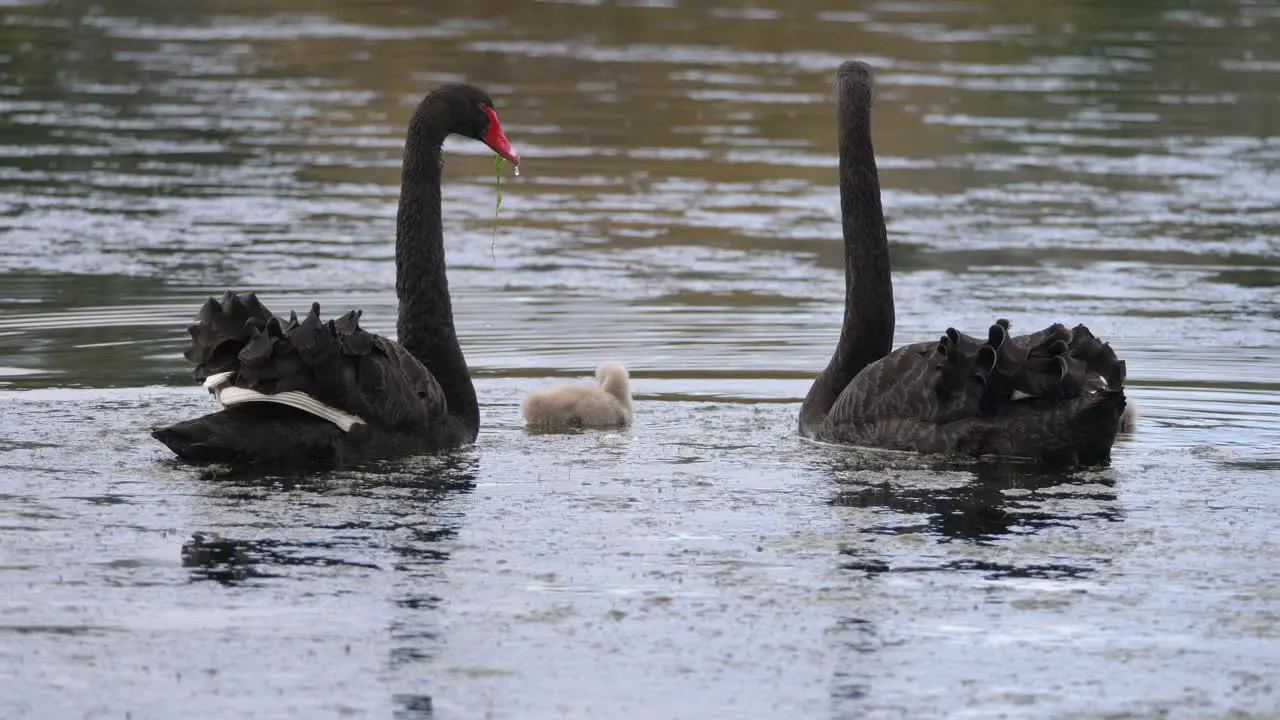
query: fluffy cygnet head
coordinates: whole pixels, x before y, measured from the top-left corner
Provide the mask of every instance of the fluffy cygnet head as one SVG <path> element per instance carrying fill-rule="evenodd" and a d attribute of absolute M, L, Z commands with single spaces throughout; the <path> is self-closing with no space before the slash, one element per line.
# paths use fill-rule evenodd
<path fill-rule="evenodd" d="M 633 407 L 629 387 L 629 373 L 625 366 L 617 362 L 606 362 L 599 365 L 596 370 L 595 378 L 605 392 L 619 400 L 629 411 Z"/>
<path fill-rule="evenodd" d="M 1138 413 L 1137 409 L 1131 400 L 1127 400 L 1120 422 L 1118 432 L 1123 433 L 1134 433 L 1136 430 L 1136 425 L 1138 418 Z"/>

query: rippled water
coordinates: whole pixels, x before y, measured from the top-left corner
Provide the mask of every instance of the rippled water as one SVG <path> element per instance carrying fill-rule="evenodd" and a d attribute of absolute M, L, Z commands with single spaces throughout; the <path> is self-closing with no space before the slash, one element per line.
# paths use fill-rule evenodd
<path fill-rule="evenodd" d="M 1 717 L 781 717 L 1273 717 L 1280 712 L 1280 490 L 1280 94 L 1280 10 L 1268 2 L 882 2 L 852 12 L 836 3 L 550 2 L 355 2 L 22 3 L 0 2 L 0 672 L 14 680 L 0 696 Z M 445 220 L 455 312 L 484 408 L 478 445 L 450 455 L 301 479 L 209 474 L 173 463 L 147 428 L 208 410 L 181 357 L 185 326 L 206 294 L 256 288 L 271 308 L 365 308 L 364 324 L 386 333 L 394 327 L 392 237 L 403 126 L 413 105 L 432 85 L 462 78 L 490 89 L 525 172 L 505 179 L 496 241 L 492 163 L 476 143 L 447 145 Z M 954 466 L 804 443 L 793 434 L 799 402 L 833 346 L 842 312 L 831 72 L 854 56 L 879 69 L 875 135 L 893 244 L 900 342 L 1009 317 L 1022 329 L 1083 320 L 1127 358 L 1140 432 L 1117 443 L 1111 469 L 1059 475 L 1015 465 Z M 624 359 L 635 374 L 637 425 L 626 434 L 528 435 L 519 427 L 518 398 L 556 376 L 584 376 L 602 359 Z"/>

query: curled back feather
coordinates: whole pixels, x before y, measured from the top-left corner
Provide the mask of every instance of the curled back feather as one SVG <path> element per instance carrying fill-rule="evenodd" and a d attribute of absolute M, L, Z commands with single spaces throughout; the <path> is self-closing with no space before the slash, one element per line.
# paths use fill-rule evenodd
<path fill-rule="evenodd" d="M 985 342 L 949 328 L 934 348 L 935 390 L 940 403 L 940 422 L 965 416 L 996 417 L 1017 403 L 1029 400 L 1060 401 L 1079 397 L 1086 392 L 1104 389 L 1119 390 L 1123 384 L 1125 368 L 1108 345 L 1099 341 L 1081 324 L 1071 331 L 1059 323 L 1023 336 L 1010 336 L 1008 321 L 1001 319 L 990 327 Z M 1106 382 L 1099 387 L 1098 376 Z"/>
<path fill-rule="evenodd" d="M 202 306 L 195 323 L 187 329 L 192 341 L 183 355 L 196 364 L 192 374 L 198 381 L 220 372 L 234 372 L 231 384 L 268 395 L 288 391 L 301 391 L 324 403 L 390 431 L 412 431 L 443 419 L 448 410 L 440 385 L 422 364 L 396 343 L 366 331 L 358 325 L 362 312 L 355 309 L 333 320 L 321 321 L 319 303 L 313 303 L 309 313 L 300 321 L 293 312 L 287 321 L 273 314 L 254 296 L 228 293 L 220 300 L 211 298 Z"/>

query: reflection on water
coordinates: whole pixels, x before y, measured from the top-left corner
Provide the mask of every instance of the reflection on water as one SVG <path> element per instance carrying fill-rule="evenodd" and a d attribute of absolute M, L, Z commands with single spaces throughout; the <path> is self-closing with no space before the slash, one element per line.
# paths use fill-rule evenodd
<path fill-rule="evenodd" d="M 430 717 L 927 716 L 953 712 L 1072 717 L 1269 711 L 1275 704 L 1276 502 L 1280 414 L 1280 184 L 1278 11 L 1267 3 L 883 2 L 852 9 L 821 2 L 354 2 L 23 3 L 7 2 L 0 29 L 0 522 L 0 635 L 12 635 L 0 658 L 23 690 L 0 699 L 2 716 L 144 715 L 177 702 L 232 698 L 229 713 Z M 457 454 L 304 479 L 202 473 L 171 462 L 145 430 L 209 408 L 180 357 L 185 327 L 205 295 L 256 288 L 270 307 L 362 307 L 372 331 L 394 332 L 392 238 L 404 121 L 427 87 L 459 78 L 490 89 L 527 172 L 504 179 L 499 231 L 490 250 L 495 188 L 490 161 L 474 142 L 447 145 L 445 224 L 458 328 L 484 404 L 480 444 Z M 875 131 L 894 255 L 900 342 L 1009 317 L 1022 329 L 1083 320 L 1128 360 L 1140 431 L 1117 445 L 1111 469 L 1058 476 L 1007 463 L 943 466 L 804 443 L 793 437 L 798 402 L 831 350 L 843 310 L 831 71 L 852 56 L 879 68 Z M 633 368 L 638 424 L 625 434 L 529 435 L 519 430 L 518 397 L 553 376 L 582 376 L 607 358 Z"/>
<path fill-rule="evenodd" d="M 982 462 L 958 467 L 950 471 L 936 466 L 926 486 L 902 486 L 892 471 L 860 469 L 853 472 L 853 478 L 841 480 L 831 504 L 850 508 L 891 509 L 890 525 L 861 524 L 862 533 L 938 535 L 947 540 L 992 540 L 997 536 L 1012 533 L 1028 533 L 1049 527 L 1096 519 L 1116 521 L 1121 519 L 1115 506 L 1114 480 L 1106 476 L 1110 471 L 1062 474 L 1040 470 L 1035 465 L 1000 462 Z M 1072 501 L 1070 505 L 1054 508 L 1054 502 L 1063 499 Z M 1085 511 L 1079 504 L 1086 500 L 1098 506 Z M 857 483 L 858 476 L 868 477 L 870 484 Z M 909 479 L 916 474 L 909 471 L 900 474 Z M 865 469 L 865 459 L 858 465 Z"/>

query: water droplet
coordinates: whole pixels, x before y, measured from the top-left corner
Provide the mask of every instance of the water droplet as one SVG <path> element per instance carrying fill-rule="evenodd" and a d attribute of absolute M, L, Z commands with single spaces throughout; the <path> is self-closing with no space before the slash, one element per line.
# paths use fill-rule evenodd
<path fill-rule="evenodd" d="M 519 166 L 515 166 L 514 169 L 514 173 L 515 177 L 520 175 L 520 171 Z"/>

